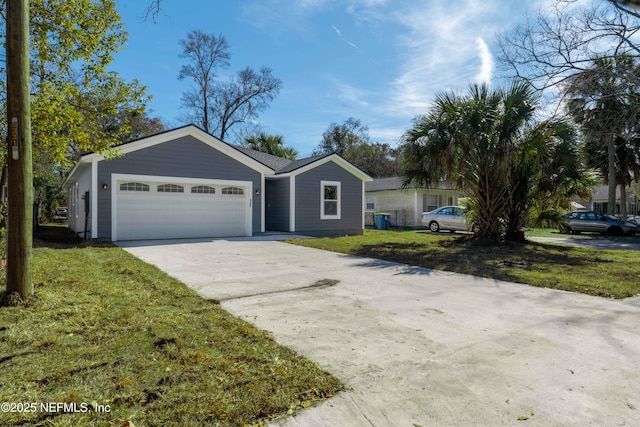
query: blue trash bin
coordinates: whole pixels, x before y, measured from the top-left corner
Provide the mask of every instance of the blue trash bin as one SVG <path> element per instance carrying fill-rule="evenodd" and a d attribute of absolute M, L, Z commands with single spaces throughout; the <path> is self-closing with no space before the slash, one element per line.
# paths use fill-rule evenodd
<path fill-rule="evenodd" d="M 375 224 L 377 229 L 382 230 L 388 230 L 390 217 L 390 214 L 376 213 L 374 216 Z"/>

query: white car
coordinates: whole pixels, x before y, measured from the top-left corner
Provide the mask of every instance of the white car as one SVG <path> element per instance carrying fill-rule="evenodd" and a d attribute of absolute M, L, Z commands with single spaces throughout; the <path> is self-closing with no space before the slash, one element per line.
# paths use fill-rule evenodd
<path fill-rule="evenodd" d="M 469 231 L 474 229 L 473 224 L 470 224 L 464 207 L 458 206 L 444 206 L 429 212 L 422 213 L 421 221 L 422 225 L 426 226 L 433 232 L 437 232 L 441 230 L 458 231 Z"/>

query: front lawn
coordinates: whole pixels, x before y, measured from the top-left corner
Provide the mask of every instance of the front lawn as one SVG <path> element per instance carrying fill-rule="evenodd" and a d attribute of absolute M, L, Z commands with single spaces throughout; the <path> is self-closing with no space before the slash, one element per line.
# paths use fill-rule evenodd
<path fill-rule="evenodd" d="M 289 243 L 343 253 L 392 261 L 434 269 L 443 270 L 527 284 L 540 287 L 565 290 L 606 297 L 624 298 L 640 294 L 640 251 L 599 250 L 565 247 L 532 242 L 525 244 L 508 243 L 502 246 L 482 247 L 463 240 L 456 234 L 434 234 L 427 232 L 366 230 L 362 236 L 330 238 L 288 240 Z"/>
<path fill-rule="evenodd" d="M 34 411 L 0 413 L 1 426 L 30 425 L 67 426 L 73 425 L 160 426 L 246 425 L 282 416 L 326 398 L 345 388 L 341 382 L 309 361 L 275 342 L 270 334 L 232 316 L 219 306 L 204 300 L 182 283 L 110 244 L 73 244 L 69 242 L 47 243 L 36 241 L 34 252 L 35 295 L 22 307 L 0 307 L 0 402 L 37 404 Z M 74 406 L 38 406 L 51 403 L 76 403 L 76 413 L 66 413 Z M 59 233 L 55 230 L 48 230 L 53 237 Z"/>

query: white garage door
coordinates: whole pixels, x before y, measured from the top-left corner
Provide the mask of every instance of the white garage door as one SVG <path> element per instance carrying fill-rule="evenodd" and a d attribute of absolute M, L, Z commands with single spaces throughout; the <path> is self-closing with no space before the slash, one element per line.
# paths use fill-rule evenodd
<path fill-rule="evenodd" d="M 139 179 L 134 176 L 128 176 L 114 179 L 115 207 L 115 217 L 112 222 L 112 240 L 125 240 L 179 238 L 251 236 L 250 182 L 228 181 L 213 181 L 161 178 L 157 180 Z"/>

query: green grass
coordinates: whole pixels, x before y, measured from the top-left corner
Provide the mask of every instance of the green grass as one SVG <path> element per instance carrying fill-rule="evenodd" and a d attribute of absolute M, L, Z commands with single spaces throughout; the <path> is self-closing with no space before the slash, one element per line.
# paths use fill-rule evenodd
<path fill-rule="evenodd" d="M 219 306 L 204 300 L 183 284 L 110 244 L 74 244 L 65 239 L 61 242 L 34 242 L 34 267 L 35 295 L 19 307 L 0 307 L 0 402 L 68 402 L 108 405 L 111 412 L 64 413 L 56 412 L 0 413 L 0 425 L 44 425 L 49 426 L 104 425 L 166 426 L 249 425 L 282 416 L 331 396 L 345 387 L 341 382 L 308 360 L 275 342 L 270 334 L 232 316 Z M 48 229 L 49 239 L 60 231 Z"/>
<path fill-rule="evenodd" d="M 624 298 L 640 294 L 640 251 L 596 250 L 558 246 L 532 242 L 524 244 L 509 243 L 499 246 L 483 247 L 455 234 L 434 234 L 427 232 L 366 230 L 362 236 L 330 238 L 289 240 L 289 243 L 343 253 L 392 261 L 439 270 L 443 270 L 527 284 L 534 286 L 570 291 L 605 297 Z"/>

